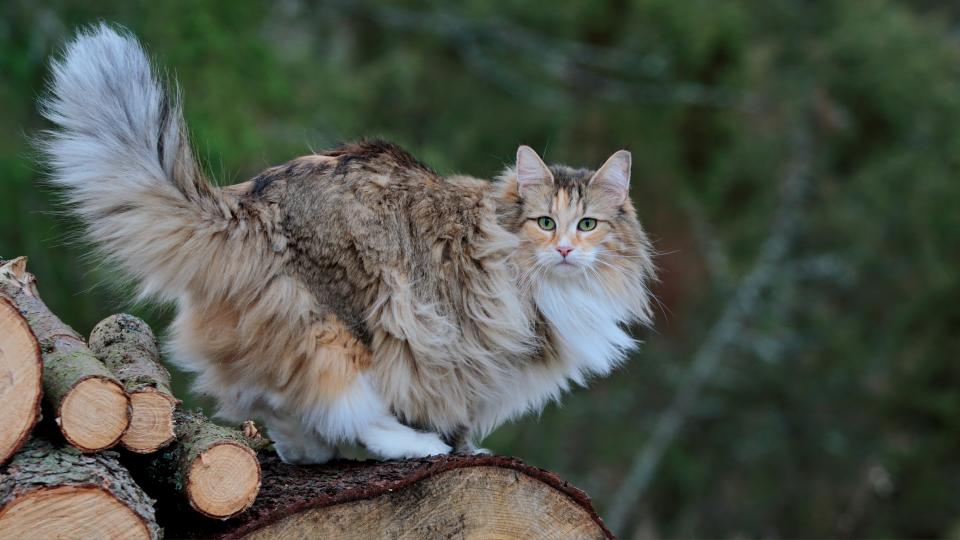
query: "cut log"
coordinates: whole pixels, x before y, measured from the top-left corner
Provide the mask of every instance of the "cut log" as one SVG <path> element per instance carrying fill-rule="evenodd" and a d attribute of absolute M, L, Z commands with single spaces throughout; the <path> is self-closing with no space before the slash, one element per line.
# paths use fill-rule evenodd
<path fill-rule="evenodd" d="M 441 456 L 417 460 L 382 462 L 337 461 L 323 466 L 294 466 L 284 464 L 273 456 L 262 459 L 264 487 L 255 504 L 248 512 L 224 523 L 190 519 L 171 519 L 167 529 L 168 536 L 202 538 L 402 538 L 613 538 L 612 534 L 595 512 L 587 496 L 552 473 L 529 466 L 515 459 L 497 456 Z M 157 513 L 172 512 L 161 505 Z"/>
<path fill-rule="evenodd" d="M 123 383 L 131 401 L 131 411 L 130 424 L 120 441 L 125 448 L 137 453 L 152 453 L 170 443 L 174 438 L 174 410 L 179 401 L 173 396 L 170 386 L 170 374 L 160 363 L 159 349 L 156 338 L 148 325 L 140 319 L 128 314 L 117 314 L 102 320 L 92 331 L 89 340 L 89 346 L 94 353 L 117 377 Z"/>
<path fill-rule="evenodd" d="M 22 257 L 0 264 L 0 294 L 8 299 L 28 323 L 40 346 L 43 364 L 42 374 L 44 398 L 54 413 L 56 422 L 67 441 L 82 451 L 91 452 L 102 450 L 117 443 L 129 424 L 129 400 L 121 384 L 93 354 L 80 336 L 51 312 L 40 298 L 35 285 L 35 278 L 26 271 L 26 259 Z"/>
<path fill-rule="evenodd" d="M 12 303 L 0 296 L 0 466 L 4 463 L 23 445 L 40 416 L 40 402 L 42 394 L 42 360 L 39 345 L 27 322 Z"/>
<path fill-rule="evenodd" d="M 127 471 L 121 466 L 113 452 L 85 456 L 72 447 L 56 447 L 48 441 L 35 437 L 16 455 L 0 476 L 0 540 L 17 540 L 27 538 L 106 538 L 159 539 L 161 531 L 155 519 L 153 501 L 134 482 Z"/>
<path fill-rule="evenodd" d="M 153 486 L 179 500 L 186 500 L 194 510 L 210 518 L 226 519 L 247 510 L 253 503 L 260 489 L 261 473 L 255 450 L 259 439 L 251 440 L 239 430 L 221 426 L 213 423 L 198 412 L 187 413 L 178 411 L 175 415 L 176 440 L 161 452 L 143 458 L 146 462 L 132 461 L 130 467 L 138 477 L 142 474 L 142 483 L 149 488 Z"/>

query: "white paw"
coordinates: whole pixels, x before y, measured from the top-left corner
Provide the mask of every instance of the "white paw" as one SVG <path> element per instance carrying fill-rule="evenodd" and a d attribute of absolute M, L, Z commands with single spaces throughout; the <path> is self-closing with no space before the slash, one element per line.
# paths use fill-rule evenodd
<path fill-rule="evenodd" d="M 275 442 L 274 447 L 281 460 L 285 463 L 290 464 L 304 465 L 309 464 L 323 464 L 329 461 L 335 457 L 337 452 L 335 447 L 324 445 L 311 445 L 307 446 Z"/>
<path fill-rule="evenodd" d="M 369 451 L 385 459 L 419 458 L 434 455 L 449 454 L 452 448 L 444 443 L 436 433 L 430 433 L 418 432 L 411 429 L 400 430 L 380 433 L 375 437 L 367 438 L 365 445 Z"/>
<path fill-rule="evenodd" d="M 421 454 L 407 457 L 424 457 L 434 455 L 443 455 L 448 454 L 452 451 L 452 447 L 443 442 L 441 438 L 436 433 L 424 433 L 424 440 L 420 448 Z"/>
<path fill-rule="evenodd" d="M 493 452 L 491 450 L 484 448 L 474 448 L 472 452 L 473 455 L 493 455 Z"/>

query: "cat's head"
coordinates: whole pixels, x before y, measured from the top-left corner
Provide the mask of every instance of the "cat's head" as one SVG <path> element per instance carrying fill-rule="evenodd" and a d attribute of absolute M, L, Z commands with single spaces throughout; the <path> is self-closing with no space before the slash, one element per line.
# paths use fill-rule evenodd
<path fill-rule="evenodd" d="M 501 198 L 506 207 L 501 209 L 502 220 L 519 238 L 520 242 L 516 259 L 521 267 L 525 280 L 596 280 L 607 289 L 637 294 L 636 288 L 641 287 L 653 276 L 652 251 L 629 197 L 631 154 L 625 150 L 616 151 L 598 170 L 576 169 L 561 165 L 546 165 L 534 150 L 527 146 L 518 148 L 516 165 L 505 174 Z"/>

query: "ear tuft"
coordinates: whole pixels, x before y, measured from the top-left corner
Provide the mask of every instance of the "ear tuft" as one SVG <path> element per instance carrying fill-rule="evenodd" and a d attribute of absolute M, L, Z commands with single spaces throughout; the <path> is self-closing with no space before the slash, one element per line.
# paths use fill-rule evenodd
<path fill-rule="evenodd" d="M 530 146 L 522 145 L 518 148 L 516 162 L 516 169 L 518 184 L 518 188 L 521 198 L 525 197 L 525 192 L 529 193 L 530 189 L 536 186 L 553 184 L 553 176 L 549 169 L 536 152 Z"/>
<path fill-rule="evenodd" d="M 619 150 L 609 157 L 591 179 L 588 185 L 599 187 L 603 192 L 611 197 L 616 204 L 622 204 L 628 197 L 632 158 L 630 151 L 625 150 Z"/>

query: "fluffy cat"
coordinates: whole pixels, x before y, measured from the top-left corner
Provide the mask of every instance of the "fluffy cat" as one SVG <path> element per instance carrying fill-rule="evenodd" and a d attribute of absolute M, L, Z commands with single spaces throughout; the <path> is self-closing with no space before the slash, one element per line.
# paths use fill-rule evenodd
<path fill-rule="evenodd" d="M 520 146 L 515 165 L 494 182 L 463 176 L 442 177 L 393 144 L 365 140 L 270 168 L 245 184 L 219 188 L 206 182 L 190 148 L 177 93 L 169 93 L 134 37 L 102 24 L 80 32 L 53 64 L 49 95 L 40 103 L 43 114 L 56 125 L 40 142 L 52 178 L 103 253 L 139 282 L 142 294 L 177 303 L 178 313 L 169 334 L 170 359 L 196 375 L 196 389 L 217 399 L 220 416 L 236 421 L 254 417 L 264 420 L 282 458 L 288 462 L 323 462 L 334 456 L 338 443 L 359 443 L 383 459 L 475 451 L 471 443 L 507 420 L 543 407 L 574 383 L 609 373 L 635 345 L 622 326 L 651 320 L 647 283 L 653 278 L 652 251 L 628 197 L 631 154 L 618 150 L 597 171 L 545 165 L 532 148 Z"/>

